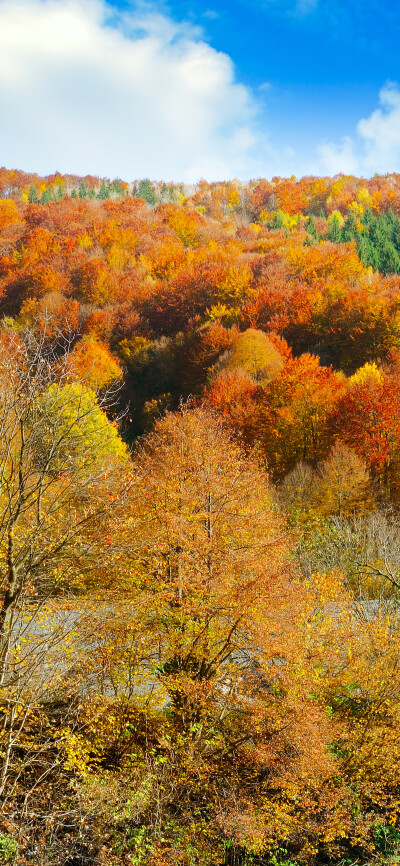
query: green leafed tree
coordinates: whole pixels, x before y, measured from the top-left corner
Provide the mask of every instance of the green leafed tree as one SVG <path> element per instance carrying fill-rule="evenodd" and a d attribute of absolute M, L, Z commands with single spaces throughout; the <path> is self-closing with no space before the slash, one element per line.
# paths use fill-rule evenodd
<path fill-rule="evenodd" d="M 146 201 L 150 205 L 156 205 L 156 197 L 152 186 L 148 178 L 140 181 L 138 188 L 138 196 Z"/>

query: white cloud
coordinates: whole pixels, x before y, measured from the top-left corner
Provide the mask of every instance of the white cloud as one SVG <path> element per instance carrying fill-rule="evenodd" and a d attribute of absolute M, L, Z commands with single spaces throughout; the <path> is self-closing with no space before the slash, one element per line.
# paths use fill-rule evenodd
<path fill-rule="evenodd" d="M 258 133 L 257 102 L 250 89 L 236 82 L 233 64 L 228 55 L 218 52 L 206 43 L 198 31 L 167 16 L 146 10 L 119 17 L 103 0 L 0 0 L 0 164 L 46 174 L 55 171 L 120 176 L 126 179 L 148 176 L 154 179 L 196 180 L 202 175 L 210 179 L 271 173 L 271 153 L 265 136 Z"/>
<path fill-rule="evenodd" d="M 203 175 L 209 180 L 309 173 L 340 173 L 368 174 L 400 170 L 400 89 L 388 84 L 381 90 L 379 107 L 366 119 L 360 120 L 353 134 L 337 142 L 328 141 L 315 148 L 316 134 L 305 148 L 304 137 L 290 131 L 290 118 L 285 118 L 267 81 L 253 90 L 237 81 L 232 58 L 208 45 L 201 30 L 185 22 L 176 22 L 167 12 L 161 13 L 143 0 L 132 0 L 130 8 L 122 14 L 104 0 L 0 0 L 0 164 L 46 174 L 56 171 L 114 177 L 196 181 Z M 275 0 L 287 7 L 311 11 L 317 0 Z M 268 107 L 273 100 L 275 112 Z"/>
<path fill-rule="evenodd" d="M 375 173 L 386 173 L 400 170 L 400 91 L 395 84 L 386 84 L 379 93 L 380 106 L 367 119 L 361 119 L 357 125 L 356 132 L 353 137 L 346 137 L 338 144 L 330 142 L 321 144 L 318 149 L 321 169 L 329 174 L 344 173 L 369 176 Z"/>
<path fill-rule="evenodd" d="M 203 13 L 203 17 L 208 19 L 212 21 L 214 20 L 218 20 L 220 18 L 220 14 L 215 10 L 211 9 L 209 9 L 204 12 Z"/>
<path fill-rule="evenodd" d="M 358 165 L 355 153 L 355 145 L 353 140 L 349 137 L 344 137 L 339 144 L 329 142 L 320 144 L 318 150 L 322 172 L 332 176 L 341 172 L 345 174 L 358 174 Z"/>

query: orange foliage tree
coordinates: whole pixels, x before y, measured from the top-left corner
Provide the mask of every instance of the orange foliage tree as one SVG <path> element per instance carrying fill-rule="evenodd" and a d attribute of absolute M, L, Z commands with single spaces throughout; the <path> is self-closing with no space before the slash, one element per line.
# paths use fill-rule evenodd
<path fill-rule="evenodd" d="M 134 658 L 147 653 L 156 682 L 148 695 L 147 742 L 156 757 L 151 769 L 153 801 L 144 805 L 149 833 L 149 863 L 189 863 L 192 852 L 217 865 L 226 846 L 255 855 L 273 851 L 280 842 L 295 846 L 305 859 L 318 846 L 326 809 L 338 807 L 338 800 L 328 781 L 335 765 L 325 748 L 330 723 L 309 697 L 312 676 L 302 649 L 300 621 L 306 609 L 302 585 L 293 574 L 279 519 L 274 509 L 264 472 L 246 459 L 208 411 L 185 408 L 176 415 L 168 414 L 142 444 L 135 459 L 139 471 L 134 520 L 137 553 L 133 587 L 140 593 L 131 609 Z M 91 736 L 97 749 L 100 741 L 94 732 Z M 118 787 L 120 798 L 132 796 Z M 165 707 L 163 722 L 160 716 L 160 705 Z M 179 825 L 181 842 L 176 843 Z"/>
<path fill-rule="evenodd" d="M 347 388 L 336 406 L 332 419 L 333 429 L 364 458 L 373 475 L 382 487 L 382 491 L 394 497 L 398 496 L 398 469 L 400 454 L 400 394 L 398 376 L 383 375 L 374 364 L 367 364 L 349 379 Z"/>
<path fill-rule="evenodd" d="M 273 476 L 279 478 L 291 469 L 298 460 L 318 461 L 326 455 L 332 443 L 332 433 L 329 425 L 330 415 L 344 388 L 344 378 L 333 372 L 331 368 L 321 367 L 317 358 L 307 353 L 297 358 L 289 360 L 279 375 L 259 392 L 260 422 L 258 436 Z"/>

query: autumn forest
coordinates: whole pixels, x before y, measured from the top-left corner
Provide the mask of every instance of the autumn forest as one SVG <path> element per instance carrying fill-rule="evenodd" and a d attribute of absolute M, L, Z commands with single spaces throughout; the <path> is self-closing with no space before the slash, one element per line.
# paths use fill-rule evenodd
<path fill-rule="evenodd" d="M 400 859 L 400 174 L 376 175 L 369 180 L 346 175 L 183 185 L 60 175 L 42 177 L 2 168 L 0 182 L 0 863 L 50 866 L 390 866 Z"/>

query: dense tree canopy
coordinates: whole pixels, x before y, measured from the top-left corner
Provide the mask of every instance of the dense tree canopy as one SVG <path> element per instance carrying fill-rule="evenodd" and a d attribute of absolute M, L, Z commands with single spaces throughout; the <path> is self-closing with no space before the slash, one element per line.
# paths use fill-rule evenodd
<path fill-rule="evenodd" d="M 49 866 L 324 866 L 397 862 L 400 849 L 400 700 L 399 609 L 400 583 L 400 176 L 296 178 L 188 185 L 53 175 L 46 178 L 0 169 L 0 862 Z"/>

